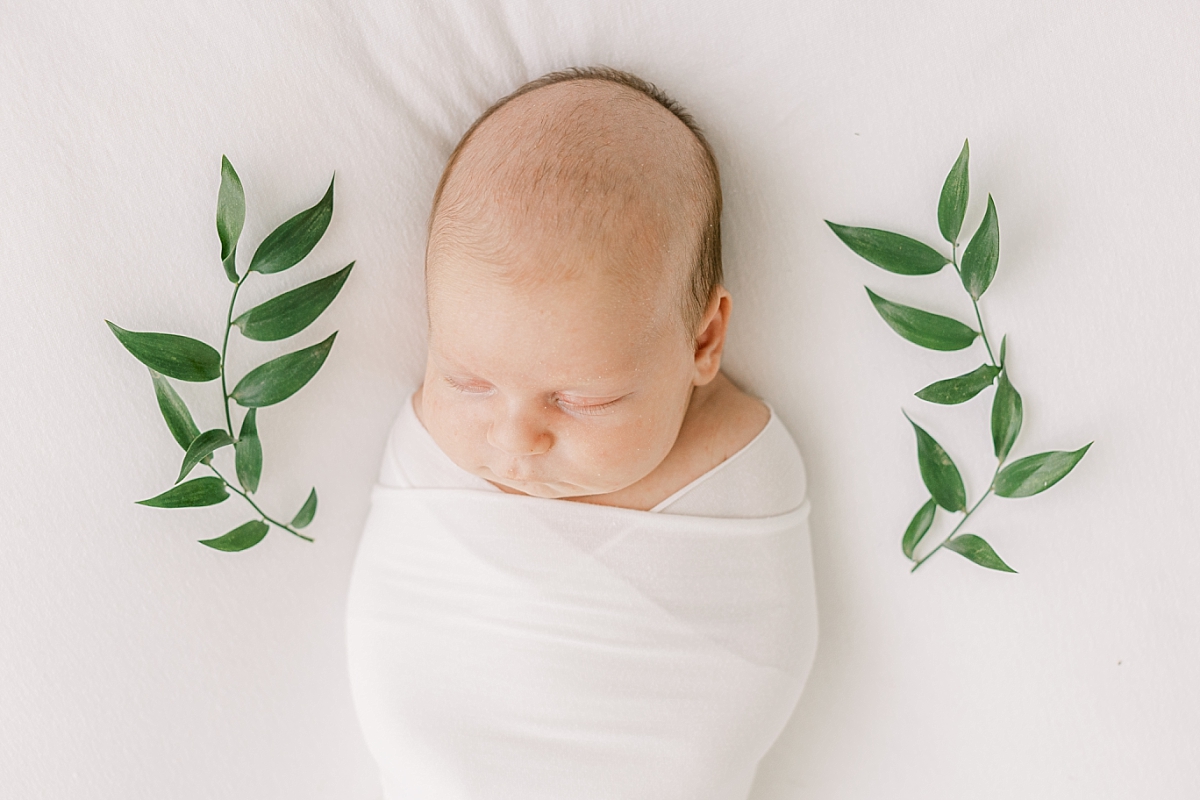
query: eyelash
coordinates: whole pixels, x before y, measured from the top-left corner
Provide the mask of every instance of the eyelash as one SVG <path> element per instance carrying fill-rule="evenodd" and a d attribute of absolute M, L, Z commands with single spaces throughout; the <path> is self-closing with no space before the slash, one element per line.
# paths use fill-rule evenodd
<path fill-rule="evenodd" d="M 487 393 L 485 392 L 472 390 L 458 383 L 448 376 L 443 378 L 449 386 L 461 393 L 477 395 Z"/>
<path fill-rule="evenodd" d="M 618 402 L 620 398 L 600 404 L 590 405 L 580 405 L 569 403 L 559 400 L 560 407 L 567 406 L 571 413 L 577 413 L 585 415 L 596 415 Z M 476 391 L 460 384 L 448 377 L 444 378 L 451 387 L 462 394 L 473 395 L 477 395 L 486 394 L 486 392 Z"/>
<path fill-rule="evenodd" d="M 606 402 L 601 404 L 582 406 L 564 403 L 560 400 L 560 407 L 563 405 L 571 406 L 571 413 L 580 413 L 586 415 L 596 415 L 615 404 L 617 400 Z"/>

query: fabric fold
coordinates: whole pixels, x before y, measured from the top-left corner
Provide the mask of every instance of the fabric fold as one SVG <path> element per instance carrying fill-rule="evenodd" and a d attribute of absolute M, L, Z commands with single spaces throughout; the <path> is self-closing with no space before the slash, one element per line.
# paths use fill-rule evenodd
<path fill-rule="evenodd" d="M 694 517 L 464 489 L 399 489 L 377 485 L 352 577 L 346 618 L 351 682 L 365 736 L 380 766 L 388 800 L 431 798 L 745 799 L 759 760 L 777 737 L 797 701 L 816 649 L 816 616 L 806 504 L 784 515 L 751 519 Z"/>

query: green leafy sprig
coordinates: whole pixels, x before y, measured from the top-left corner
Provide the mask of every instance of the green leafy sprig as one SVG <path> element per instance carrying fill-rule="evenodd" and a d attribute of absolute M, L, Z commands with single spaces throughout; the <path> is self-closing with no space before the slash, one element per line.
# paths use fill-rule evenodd
<path fill-rule="evenodd" d="M 257 409 L 283 402 L 307 384 L 324 364 L 338 332 L 318 343 L 268 361 L 247 372 L 229 392 L 227 385 L 227 357 L 231 330 L 236 326 L 244 338 L 260 341 L 279 341 L 303 331 L 332 303 L 347 279 L 355 262 L 332 274 L 283 293 L 234 317 L 239 290 L 252 273 L 269 274 L 286 271 L 304 259 L 322 238 L 333 216 L 333 179 L 321 201 L 281 224 L 261 242 L 244 273 L 239 273 L 236 263 L 237 249 L 245 218 L 245 198 L 241 181 L 228 159 L 223 156 L 216 220 L 224 273 L 233 286 L 220 353 L 207 343 L 177 334 L 129 331 L 105 320 L 120 343 L 149 369 L 158 405 L 171 435 L 185 452 L 174 487 L 139 504 L 163 509 L 214 505 L 228 499 L 231 492 L 242 497 L 259 516 L 220 536 L 200 541 L 211 548 L 231 552 L 247 549 L 261 542 L 273 525 L 311 543 L 312 538 L 299 532 L 311 522 L 318 506 L 315 487 L 289 522 L 282 522 L 263 511 L 252 496 L 259 488 L 263 459 L 257 427 Z M 190 382 L 220 381 L 226 427 L 201 431 L 167 377 Z M 212 463 L 213 454 L 232 446 L 237 484 L 231 483 Z M 239 432 L 235 435 L 230 401 L 245 408 Z M 201 463 L 214 475 L 183 480 Z"/>
<path fill-rule="evenodd" d="M 959 257 L 959 238 L 969 196 L 969 146 L 966 142 L 944 182 L 938 205 L 938 226 L 943 239 L 952 246 L 950 257 L 921 242 L 899 234 L 871 228 L 845 226 L 826 221 L 834 233 L 856 254 L 887 271 L 903 275 L 927 275 L 939 272 L 947 263 L 952 265 L 971 301 L 978 330 L 959 320 L 893 302 L 867 288 L 868 297 L 883 320 L 902 337 L 929 350 L 954 351 L 965 349 L 981 339 L 988 361 L 970 372 L 933 383 L 916 392 L 916 397 L 931 403 L 949 405 L 964 403 L 995 384 L 991 416 L 991 434 L 996 465 L 989 487 L 970 505 L 960 472 L 944 447 L 905 414 L 916 435 L 919 471 L 930 496 L 917 512 L 902 536 L 901 549 L 916 570 L 939 550 L 948 549 L 981 566 L 1005 572 L 1014 572 L 982 537 L 961 531 L 985 500 L 993 494 L 1005 498 L 1027 497 L 1043 492 L 1067 475 L 1091 447 L 1091 443 L 1073 451 L 1048 451 L 1006 463 L 1023 424 L 1023 401 L 1010 379 L 1007 364 L 1007 336 L 1001 338 L 997 355 L 983 322 L 979 302 L 995 277 L 999 259 L 999 229 L 995 204 L 990 194 L 983 220 Z M 934 521 L 938 508 L 963 515 L 946 538 L 919 556 L 918 549 Z"/>

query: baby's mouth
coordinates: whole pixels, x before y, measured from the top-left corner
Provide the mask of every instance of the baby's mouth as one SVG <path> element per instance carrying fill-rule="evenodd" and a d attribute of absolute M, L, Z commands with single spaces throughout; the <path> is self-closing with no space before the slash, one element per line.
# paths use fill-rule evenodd
<path fill-rule="evenodd" d="M 495 480 L 510 484 L 520 484 L 524 485 L 535 484 L 542 484 L 543 482 L 526 475 L 521 475 L 512 470 L 505 472 L 498 471 L 489 467 L 485 467 L 493 476 Z"/>
<path fill-rule="evenodd" d="M 501 479 L 517 482 L 538 482 L 535 477 L 532 465 L 527 462 L 514 462 L 505 468 L 500 468 L 486 467 L 492 474 Z"/>
<path fill-rule="evenodd" d="M 498 471 L 486 466 L 483 468 L 492 476 L 488 479 L 495 484 L 501 485 L 523 494 L 541 497 L 557 497 L 573 495 L 579 492 L 578 487 L 561 481 L 540 479 L 532 476 L 524 476 L 518 477 Z"/>

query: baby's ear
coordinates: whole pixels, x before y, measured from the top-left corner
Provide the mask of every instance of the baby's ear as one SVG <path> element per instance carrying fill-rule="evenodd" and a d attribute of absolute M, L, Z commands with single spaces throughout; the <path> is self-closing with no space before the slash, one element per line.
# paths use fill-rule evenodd
<path fill-rule="evenodd" d="M 731 307 L 731 296 L 724 287 L 718 286 L 714 290 L 708 306 L 701 320 L 695 342 L 695 385 L 704 385 L 714 379 L 718 373 L 727 331 Z"/>

